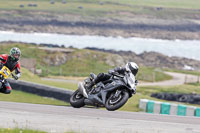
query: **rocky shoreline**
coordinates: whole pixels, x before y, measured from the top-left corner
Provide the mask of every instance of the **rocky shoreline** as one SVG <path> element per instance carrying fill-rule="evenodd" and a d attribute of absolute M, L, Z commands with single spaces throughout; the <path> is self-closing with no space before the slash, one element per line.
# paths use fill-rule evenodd
<path fill-rule="evenodd" d="M 27 11 L 28 12 L 10 11 L 0 11 L 1 16 L 0 19 L 0 30 L 7 31 L 26 32 L 31 33 L 29 32 L 52 33 L 64 34 L 77 35 L 92 35 L 111 36 L 134 37 L 148 38 L 163 39 L 176 40 L 174 39 L 189 40 L 200 40 L 200 24 L 195 21 L 189 21 L 162 19 L 149 18 L 147 17 L 143 18 L 139 16 L 132 16 L 137 18 L 133 20 L 117 19 L 100 18 L 96 19 L 92 18 L 82 17 L 75 15 L 73 16 L 69 14 L 53 14 L 46 12 L 41 12 L 37 11 L 33 12 Z"/>

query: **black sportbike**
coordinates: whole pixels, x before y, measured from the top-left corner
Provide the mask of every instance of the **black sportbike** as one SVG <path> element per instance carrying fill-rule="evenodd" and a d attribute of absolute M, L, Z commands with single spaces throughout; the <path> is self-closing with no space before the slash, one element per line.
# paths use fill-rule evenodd
<path fill-rule="evenodd" d="M 70 103 L 72 107 L 78 108 L 82 107 L 86 105 L 90 105 L 98 107 L 105 107 L 107 110 L 112 111 L 116 110 L 123 106 L 132 95 L 136 93 L 136 90 L 137 80 L 135 80 L 135 76 L 131 73 L 126 72 L 123 76 L 116 73 L 112 73 L 112 75 L 110 79 L 105 81 L 100 82 L 91 88 L 88 88 L 88 87 L 90 83 L 96 76 L 95 74 L 91 73 L 89 78 L 85 79 L 84 82 L 79 82 L 78 89 L 74 92 L 70 98 Z M 83 89 L 80 87 L 84 87 L 86 90 L 88 95 L 84 96 Z"/>

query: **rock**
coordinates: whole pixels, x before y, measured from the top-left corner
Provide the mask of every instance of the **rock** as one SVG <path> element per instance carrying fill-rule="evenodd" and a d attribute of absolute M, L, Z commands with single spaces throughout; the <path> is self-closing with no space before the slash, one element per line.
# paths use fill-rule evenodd
<path fill-rule="evenodd" d="M 125 63 L 124 58 L 123 60 L 122 56 L 115 54 L 111 55 L 106 57 L 106 62 L 105 60 L 106 64 L 107 64 L 111 66 L 123 66 Z"/>
<path fill-rule="evenodd" d="M 119 51 L 109 50 L 94 48 L 86 48 L 89 49 L 94 50 L 101 51 L 109 53 L 115 54 L 116 57 L 114 57 L 115 61 L 114 62 L 111 55 L 111 57 L 107 57 L 107 59 L 106 63 L 107 63 L 110 65 L 115 65 L 119 66 L 123 64 L 124 63 L 131 61 L 138 63 L 140 65 L 154 67 L 164 68 L 168 68 L 175 69 L 184 70 L 186 65 L 189 66 L 195 70 L 200 71 L 200 61 L 192 59 L 185 58 L 179 57 L 174 57 L 176 56 L 171 57 L 164 55 L 160 53 L 154 52 L 146 52 L 139 54 L 129 51 Z"/>
<path fill-rule="evenodd" d="M 58 66 L 66 63 L 69 57 L 68 58 L 68 54 L 56 54 L 52 56 L 49 56 L 43 59 L 43 61 L 47 64 L 51 66 Z"/>

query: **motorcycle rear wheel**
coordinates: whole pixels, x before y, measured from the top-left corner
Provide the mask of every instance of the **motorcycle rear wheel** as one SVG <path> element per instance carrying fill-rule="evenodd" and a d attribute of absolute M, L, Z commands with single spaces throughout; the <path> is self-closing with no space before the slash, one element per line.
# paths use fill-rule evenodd
<path fill-rule="evenodd" d="M 127 101 L 129 98 L 129 94 L 126 90 L 122 90 L 121 94 L 116 98 L 113 97 L 115 93 L 116 92 L 111 93 L 111 94 L 107 101 L 106 102 L 105 106 L 107 110 L 112 111 L 116 110 L 123 106 Z"/>
<path fill-rule="evenodd" d="M 80 94 L 79 90 L 77 90 L 71 95 L 70 99 L 70 103 L 72 107 L 77 108 L 83 107 L 85 105 L 84 100 L 85 99 L 83 95 L 81 94 Z"/>

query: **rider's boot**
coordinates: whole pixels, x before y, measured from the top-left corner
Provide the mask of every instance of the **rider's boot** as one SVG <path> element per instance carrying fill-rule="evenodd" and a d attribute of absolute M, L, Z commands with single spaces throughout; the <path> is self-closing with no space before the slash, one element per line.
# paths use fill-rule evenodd
<path fill-rule="evenodd" d="M 92 80 L 87 86 L 88 89 L 91 89 L 95 84 L 94 80 L 93 82 Z"/>
<path fill-rule="evenodd" d="M 87 88 L 90 89 L 97 83 L 98 83 L 99 79 L 98 75 L 97 77 L 96 77 L 93 79 L 92 80 L 88 85 Z"/>

